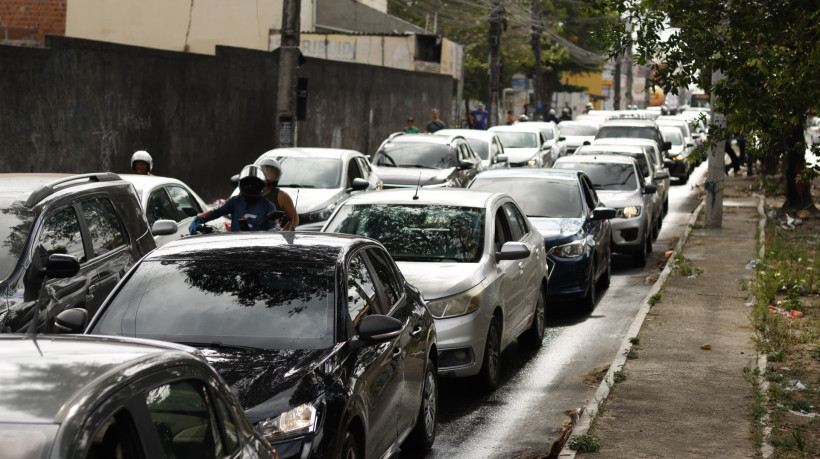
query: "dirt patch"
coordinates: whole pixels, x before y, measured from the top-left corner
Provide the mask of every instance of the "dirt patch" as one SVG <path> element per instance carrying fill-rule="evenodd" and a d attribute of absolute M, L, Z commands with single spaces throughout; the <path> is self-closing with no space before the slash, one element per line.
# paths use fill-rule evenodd
<path fill-rule="evenodd" d="M 643 283 L 645 285 L 651 285 L 655 283 L 658 279 L 659 278 L 659 274 L 653 274 L 644 278 Z"/>
<path fill-rule="evenodd" d="M 581 377 L 581 382 L 586 385 L 593 387 L 599 386 L 601 382 L 604 378 L 610 366 L 601 366 L 594 369 Z"/>

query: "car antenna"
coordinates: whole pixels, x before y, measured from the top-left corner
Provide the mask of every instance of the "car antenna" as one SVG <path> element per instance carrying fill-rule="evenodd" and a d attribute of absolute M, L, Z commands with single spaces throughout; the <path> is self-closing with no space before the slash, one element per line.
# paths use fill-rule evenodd
<path fill-rule="evenodd" d="M 297 193 L 296 198 L 294 204 L 294 211 L 298 217 L 298 211 L 296 210 L 297 208 L 300 190 L 300 189 L 297 188 L 296 193 Z M 291 226 L 291 230 L 289 231 L 295 231 L 295 224 Z"/>
<path fill-rule="evenodd" d="M 47 276 L 44 276 L 42 282 L 37 301 L 35 305 L 33 317 L 29 323 L 28 329 L 26 334 L 32 341 L 42 358 L 43 354 L 36 339 L 37 333 L 37 324 L 41 307 L 43 300 L 43 294 L 46 289 L 46 284 Z"/>
<path fill-rule="evenodd" d="M 419 178 L 417 184 L 417 185 L 414 196 L 411 198 L 414 200 L 418 200 L 419 198 L 418 194 L 420 186 L 420 182 L 422 173 L 420 172 L 419 174 Z"/>

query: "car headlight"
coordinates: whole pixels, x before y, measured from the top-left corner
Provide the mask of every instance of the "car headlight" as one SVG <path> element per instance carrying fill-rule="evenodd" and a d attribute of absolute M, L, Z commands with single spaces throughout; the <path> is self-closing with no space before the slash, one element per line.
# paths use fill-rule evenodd
<path fill-rule="evenodd" d="M 306 403 L 298 406 L 277 416 L 266 419 L 257 423 L 256 427 L 259 432 L 263 434 L 268 441 L 280 441 L 284 439 L 312 434 L 316 431 L 319 411 L 324 401 L 324 397 L 322 397 L 312 402 Z"/>
<path fill-rule="evenodd" d="M 684 158 L 682 154 L 681 156 L 680 154 L 673 157 L 673 160 L 677 161 L 681 161 L 685 159 Z"/>
<path fill-rule="evenodd" d="M 335 203 L 323 209 L 316 211 L 303 214 L 299 216 L 300 224 L 304 224 L 323 221 L 327 220 L 331 215 L 337 204 Z"/>
<path fill-rule="evenodd" d="M 638 217 L 641 212 L 641 207 L 633 206 L 618 208 L 616 214 L 616 218 L 624 218 L 628 219 Z"/>
<path fill-rule="evenodd" d="M 537 165 L 537 158 L 533 157 L 527 162 L 527 166 L 532 167 Z"/>
<path fill-rule="evenodd" d="M 478 309 L 483 299 L 484 290 L 483 285 L 479 284 L 474 287 L 464 292 L 452 296 L 431 301 L 427 303 L 427 307 L 433 317 L 440 318 L 454 317 L 471 313 Z"/>
<path fill-rule="evenodd" d="M 582 239 L 574 242 L 556 247 L 552 249 L 550 253 L 558 257 L 563 258 L 571 258 L 578 257 L 584 254 L 585 250 L 586 240 Z"/>

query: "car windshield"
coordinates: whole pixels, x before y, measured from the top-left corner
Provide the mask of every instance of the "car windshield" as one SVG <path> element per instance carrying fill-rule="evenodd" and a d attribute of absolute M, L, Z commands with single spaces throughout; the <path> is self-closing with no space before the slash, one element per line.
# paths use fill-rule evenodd
<path fill-rule="evenodd" d="M 334 267 L 305 263 L 253 262 L 237 260 L 150 260 L 141 263 L 111 300 L 94 329 L 93 333 L 120 335 L 200 345 L 238 346 L 271 349 L 315 349 L 330 347 L 334 341 Z"/>
<path fill-rule="evenodd" d="M 461 207 L 442 205 L 400 205 L 347 205 L 341 208 L 332 221 L 328 223 L 327 231 L 365 236 L 378 240 L 384 245 L 396 261 L 427 261 L 478 262 L 482 256 L 484 233 L 484 218 L 485 212 L 483 208 Z"/>
<path fill-rule="evenodd" d="M 532 132 L 499 131 L 494 131 L 501 141 L 502 145 L 506 148 L 539 148 L 537 134 Z"/>
<path fill-rule="evenodd" d="M 581 148 L 574 154 L 579 155 L 616 155 L 634 158 L 638 162 L 641 172 L 644 177 L 648 177 L 651 175 L 646 153 L 638 152 L 610 151 L 603 149 L 593 149 Z"/>
<path fill-rule="evenodd" d="M 673 128 L 661 128 L 661 132 L 664 140 L 665 141 L 671 142 L 672 145 L 678 146 L 683 144 L 683 138 L 681 134 L 679 129 Z"/>
<path fill-rule="evenodd" d="M 562 122 L 558 127 L 559 132 L 564 136 L 595 136 L 598 131 L 598 127 L 590 124 L 566 122 Z"/>
<path fill-rule="evenodd" d="M 489 160 L 489 143 L 483 140 L 472 138 L 468 138 L 467 141 L 471 147 L 474 152 L 483 160 Z"/>
<path fill-rule="evenodd" d="M 373 163 L 382 167 L 405 167 L 429 169 L 442 169 L 455 167 L 455 160 L 454 156 L 447 145 L 429 143 L 387 143 L 376 153 Z"/>
<path fill-rule="evenodd" d="M 24 207 L 19 207 L 13 206 L 6 208 L 0 209 L 0 281 L 5 280 L 11 275 L 26 247 L 30 232 L 36 215 L 31 210 Z"/>
<path fill-rule="evenodd" d="M 654 140 L 657 132 L 655 128 L 649 127 L 627 126 L 604 126 L 599 129 L 596 139 L 601 138 L 616 138 L 620 137 L 641 138 Z"/>
<path fill-rule="evenodd" d="M 559 162 L 553 167 L 558 168 L 579 170 L 585 172 L 591 180 L 596 190 L 606 190 L 623 191 L 634 190 L 638 188 L 638 182 L 633 165 L 629 164 L 623 164 L 572 162 Z"/>
<path fill-rule="evenodd" d="M 470 189 L 476 189 L 497 192 L 507 193 L 515 199 L 527 216 L 533 217 L 576 218 L 581 217 L 582 207 L 580 190 L 577 180 L 544 178 L 506 177 L 499 177 L 485 178 L 479 177 L 470 185 Z"/>
<path fill-rule="evenodd" d="M 279 162 L 282 168 L 281 176 L 278 186 L 281 187 L 304 188 L 319 188 L 317 189 L 339 188 L 342 167 L 342 163 L 340 159 L 332 158 L 320 158 L 281 156 L 276 158 Z"/>
<path fill-rule="evenodd" d="M 47 454 L 58 429 L 59 424 L 1 423 L 0 426 L 0 451 L 3 451 L 3 457 L 12 458 L 40 458 L 44 449 Z M 34 387 L 40 387 L 35 382 Z"/>

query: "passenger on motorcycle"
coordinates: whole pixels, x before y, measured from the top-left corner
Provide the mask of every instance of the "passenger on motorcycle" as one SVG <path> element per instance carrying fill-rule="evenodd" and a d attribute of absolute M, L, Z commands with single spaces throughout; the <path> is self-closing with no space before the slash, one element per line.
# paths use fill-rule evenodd
<path fill-rule="evenodd" d="M 265 197 L 276 205 L 277 209 L 282 210 L 285 214 L 287 222 L 282 227 L 283 230 L 291 230 L 299 224 L 299 217 L 292 200 L 288 194 L 277 187 L 278 183 L 281 178 L 282 170 L 280 163 L 274 158 L 267 157 L 259 161 L 258 165 L 262 170 L 266 178 L 267 185 L 263 193 Z"/>
<path fill-rule="evenodd" d="M 271 212 L 277 210 L 276 206 L 263 196 L 266 185 L 265 175 L 259 167 L 254 165 L 248 165 L 243 168 L 239 176 L 239 194 L 230 198 L 221 206 L 196 216 L 189 226 L 189 232 L 193 235 L 207 222 L 231 213 L 231 232 L 244 231 L 267 231 L 276 229 L 275 222 L 267 216 Z"/>

